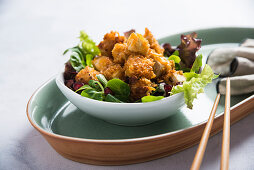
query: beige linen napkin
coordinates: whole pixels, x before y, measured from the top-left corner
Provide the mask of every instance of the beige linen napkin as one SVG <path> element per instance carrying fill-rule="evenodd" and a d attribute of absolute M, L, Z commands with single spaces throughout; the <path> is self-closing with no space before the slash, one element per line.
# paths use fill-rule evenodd
<path fill-rule="evenodd" d="M 231 95 L 238 95 L 250 93 L 254 92 L 254 39 L 246 39 L 239 47 L 231 48 L 220 48 L 216 49 L 210 54 L 208 58 L 207 63 L 211 66 L 215 73 L 220 74 L 220 77 L 224 77 L 229 76 L 231 81 Z M 226 78 L 221 78 L 218 82 L 217 89 L 221 94 L 225 94 L 226 90 L 225 85 L 226 87 Z"/>

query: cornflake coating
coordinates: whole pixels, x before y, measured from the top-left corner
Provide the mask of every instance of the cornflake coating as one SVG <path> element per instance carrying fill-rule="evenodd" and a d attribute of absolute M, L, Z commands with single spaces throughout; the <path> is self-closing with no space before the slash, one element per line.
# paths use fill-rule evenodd
<path fill-rule="evenodd" d="M 154 63 L 153 59 L 144 57 L 142 56 L 130 56 L 126 62 L 124 66 L 125 70 L 125 75 L 129 77 L 133 77 L 134 76 L 139 78 L 142 77 L 149 79 L 152 79 L 156 77 L 156 76 L 153 71 L 153 67 L 155 63 Z"/>
<path fill-rule="evenodd" d="M 96 56 L 92 61 L 92 63 L 95 69 L 99 71 L 101 71 L 107 69 L 109 66 L 114 64 L 112 60 L 113 59 L 108 58 L 110 57 L 102 56 Z"/>
<path fill-rule="evenodd" d="M 98 73 L 99 75 L 99 72 L 88 66 L 87 66 L 79 72 L 75 77 L 76 82 L 80 82 L 86 84 L 88 84 L 89 80 L 98 80 L 96 76 Z"/>
<path fill-rule="evenodd" d="M 148 40 L 147 40 L 140 34 L 136 33 L 132 33 L 129 37 L 127 41 L 128 50 L 132 52 L 138 53 L 144 56 L 146 56 L 146 55 L 148 51 L 150 46 Z"/>
<path fill-rule="evenodd" d="M 108 80 L 110 80 L 114 78 L 118 78 L 122 80 L 125 80 L 124 69 L 119 65 L 121 64 L 115 64 L 110 66 L 106 69 L 101 71 L 101 72 L 105 77 Z"/>
<path fill-rule="evenodd" d="M 115 44 L 114 48 L 113 48 L 112 53 L 114 60 L 112 60 L 116 63 L 123 65 L 127 59 L 128 57 L 127 45 L 126 43 L 122 44 L 119 43 Z"/>
<path fill-rule="evenodd" d="M 129 79 L 129 83 L 131 91 L 130 98 L 132 101 L 136 101 L 140 99 L 145 96 L 149 95 L 155 90 L 156 84 L 152 83 L 149 79 L 143 78 L 138 79 L 137 77 L 130 77 Z"/>
<path fill-rule="evenodd" d="M 104 35 L 104 37 L 103 42 L 102 40 L 98 46 L 101 52 L 101 55 L 104 56 L 112 57 L 112 49 L 113 49 L 115 44 L 118 43 L 124 43 L 126 40 L 124 36 L 119 36 L 121 35 L 117 32 L 111 31 L 111 32 Z"/>
<path fill-rule="evenodd" d="M 148 56 L 150 58 L 152 58 L 155 63 L 154 66 L 154 73 L 156 74 L 156 78 L 160 78 L 160 76 L 162 76 L 168 72 L 166 71 L 173 70 L 175 68 L 175 64 L 174 61 L 166 59 L 164 56 L 155 52 L 153 51 L 155 50 L 150 50 Z"/>
<path fill-rule="evenodd" d="M 154 51 L 160 54 L 163 54 L 164 53 L 164 49 L 160 46 L 158 42 L 153 35 L 149 29 L 145 28 L 145 32 L 144 37 L 145 38 L 149 41 L 150 47 L 150 48 L 156 50 Z"/>

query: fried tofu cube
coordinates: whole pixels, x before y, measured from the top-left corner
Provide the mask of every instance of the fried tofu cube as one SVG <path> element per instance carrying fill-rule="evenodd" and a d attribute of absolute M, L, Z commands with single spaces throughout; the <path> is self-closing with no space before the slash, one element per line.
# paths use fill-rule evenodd
<path fill-rule="evenodd" d="M 144 57 L 142 56 L 129 56 L 129 57 L 126 62 L 124 66 L 125 70 L 125 75 L 129 77 L 133 77 L 134 76 L 139 78 L 142 77 L 149 79 L 152 79 L 156 77 L 156 76 L 153 71 L 153 67 L 155 63 L 154 63 L 153 59 Z"/>
<path fill-rule="evenodd" d="M 172 70 L 171 71 L 167 71 L 169 72 L 163 76 L 164 82 L 171 85 L 176 85 L 180 82 L 182 82 L 186 81 L 186 80 L 185 76 L 184 76 L 182 71 L 178 71 Z"/>
<path fill-rule="evenodd" d="M 92 63 L 96 70 L 101 71 L 106 69 L 110 66 L 114 64 L 112 60 L 113 59 L 108 58 L 110 57 L 102 56 L 99 56 L 95 57 L 92 61 Z"/>
<path fill-rule="evenodd" d="M 150 47 L 150 48 L 155 50 L 156 53 L 163 54 L 164 50 L 159 44 L 158 42 L 153 35 L 149 29 L 145 28 L 145 32 L 144 37 L 145 38 L 149 41 Z"/>
<path fill-rule="evenodd" d="M 112 80 L 110 79 L 117 78 L 123 80 L 125 80 L 124 69 L 119 65 L 121 64 L 115 64 L 108 67 L 108 68 L 100 72 L 105 76 L 105 78 L 108 80 Z"/>
<path fill-rule="evenodd" d="M 130 77 L 129 80 L 130 87 L 131 91 L 130 98 L 131 101 L 136 101 L 140 99 L 145 96 L 149 95 L 156 89 L 153 87 L 157 86 L 148 79 L 144 78 L 137 79 L 139 78 L 135 77 Z"/>
<path fill-rule="evenodd" d="M 156 51 L 152 49 L 150 50 L 149 51 L 148 58 L 152 58 L 155 63 L 154 66 L 154 73 L 155 73 L 157 78 L 161 78 L 159 77 L 162 76 L 169 70 L 173 70 L 175 67 L 175 65 L 173 61 L 171 60 L 166 59 L 162 54 L 159 54 L 155 52 Z"/>
<path fill-rule="evenodd" d="M 127 39 L 123 36 L 119 36 L 121 35 L 117 32 L 111 31 L 111 32 L 104 35 L 104 37 L 103 42 L 102 40 L 98 46 L 101 52 L 101 55 L 105 56 L 112 57 L 112 51 L 116 43 L 124 43 L 126 40 Z"/>
<path fill-rule="evenodd" d="M 95 69 L 88 66 L 85 67 L 85 68 L 80 71 L 79 72 L 75 77 L 75 80 L 78 82 L 85 83 L 83 84 L 88 84 L 89 80 L 98 80 L 96 76 L 98 73 L 99 75 L 99 72 L 95 70 Z"/>
<path fill-rule="evenodd" d="M 136 33 L 132 33 L 129 37 L 127 41 L 127 46 L 129 51 L 141 54 L 142 55 L 146 56 L 146 55 L 148 51 L 150 46 L 148 40 L 147 40 L 140 34 Z"/>
<path fill-rule="evenodd" d="M 123 65 L 127 59 L 128 58 L 127 49 L 127 45 L 126 43 L 122 44 L 118 43 L 116 45 L 115 43 L 114 49 L 113 47 L 112 53 L 114 60 L 112 60 L 116 63 Z"/>

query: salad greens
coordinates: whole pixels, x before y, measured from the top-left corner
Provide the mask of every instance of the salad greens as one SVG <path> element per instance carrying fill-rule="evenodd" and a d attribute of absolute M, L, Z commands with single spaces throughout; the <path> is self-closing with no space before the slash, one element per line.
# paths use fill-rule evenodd
<path fill-rule="evenodd" d="M 92 60 L 95 56 L 100 54 L 100 51 L 93 40 L 89 38 L 89 36 L 83 31 L 81 31 L 80 34 L 80 43 L 76 46 L 72 48 L 70 48 L 64 51 L 63 55 L 64 55 L 68 52 L 70 52 L 70 60 L 69 60 L 73 68 L 77 71 L 79 71 L 87 66 L 93 67 L 92 62 Z"/>
<path fill-rule="evenodd" d="M 202 66 L 202 54 L 201 54 L 197 56 L 194 62 L 190 71 L 191 72 L 193 72 L 198 73 L 200 69 Z"/>
<path fill-rule="evenodd" d="M 82 91 L 81 94 L 81 96 L 86 97 L 93 99 L 102 101 L 115 102 L 121 103 L 122 102 L 127 102 L 130 94 L 130 88 L 128 84 L 123 81 L 119 79 L 113 79 L 109 81 L 107 81 L 105 77 L 101 74 L 100 73 L 97 77 L 99 81 L 93 80 L 91 80 L 86 84 L 79 88 L 76 92 Z M 107 87 L 111 89 L 113 91 L 114 95 L 110 94 L 105 94 L 105 91 L 104 91 Z"/>
<path fill-rule="evenodd" d="M 149 95 L 151 96 L 145 96 L 141 98 L 141 100 L 143 103 L 148 102 L 150 102 L 160 100 L 164 98 L 163 96 L 155 96 Z"/>
<path fill-rule="evenodd" d="M 180 63 L 181 60 L 179 56 L 175 55 L 171 55 L 168 59 L 168 60 L 172 60 L 176 63 L 174 64 L 178 63 L 176 64 Z"/>
<path fill-rule="evenodd" d="M 110 80 L 109 80 L 106 86 L 107 87 L 108 87 L 113 91 L 115 95 L 114 96 L 122 101 L 127 102 L 130 94 L 130 88 L 128 84 L 123 81 L 119 79 L 112 79 Z"/>
<path fill-rule="evenodd" d="M 197 94 L 204 92 L 204 88 L 207 84 L 213 82 L 211 81 L 219 75 L 215 75 L 209 65 L 205 65 L 201 73 L 200 72 L 202 65 L 202 54 L 196 56 L 196 52 L 201 48 L 201 39 L 197 39 L 197 33 L 193 33 L 188 35 L 182 35 L 180 44 L 174 50 L 169 43 L 166 43 L 164 49 L 164 55 L 169 60 L 173 60 L 175 65 L 175 70 L 179 70 L 183 71 L 183 74 L 187 81 L 178 80 L 181 81 L 167 84 L 156 80 L 152 82 L 157 84 L 156 90 L 150 93 L 151 95 L 140 98 L 135 102 L 150 102 L 160 100 L 169 95 L 172 95 L 183 92 L 184 94 L 184 98 L 188 108 L 192 109 L 194 99 L 197 98 Z M 69 87 L 76 90 L 82 96 L 101 101 L 114 102 L 120 103 L 125 102 L 130 102 L 129 97 L 130 97 L 131 89 L 127 83 L 119 79 L 112 79 L 108 81 L 106 79 L 102 74 L 95 75 L 99 81 L 91 80 L 87 84 L 83 85 L 83 83 L 79 82 L 72 78 L 71 80 L 67 79 L 68 88 Z M 69 53 L 69 67 L 64 71 L 71 75 L 75 75 L 81 70 L 85 68 L 86 66 L 93 67 L 92 61 L 95 56 L 101 54 L 100 50 L 95 43 L 84 31 L 80 31 L 79 42 L 77 46 L 65 50 L 63 54 Z M 74 88 L 75 83 L 81 83 Z M 171 84 L 179 84 L 174 86 Z"/>
<path fill-rule="evenodd" d="M 213 79 L 218 77 L 216 74 L 215 76 L 210 66 L 206 64 L 204 68 L 201 73 L 202 74 L 197 74 L 193 72 L 189 72 L 191 73 L 187 75 L 189 76 L 187 80 L 188 81 L 183 82 L 183 85 L 178 85 L 173 87 L 171 92 L 171 96 L 172 95 L 183 92 L 184 93 L 185 103 L 186 103 L 188 108 L 192 109 L 193 105 L 193 100 L 198 97 L 197 96 L 198 93 L 202 93 L 204 92 L 204 88 L 207 84 L 212 82 Z"/>

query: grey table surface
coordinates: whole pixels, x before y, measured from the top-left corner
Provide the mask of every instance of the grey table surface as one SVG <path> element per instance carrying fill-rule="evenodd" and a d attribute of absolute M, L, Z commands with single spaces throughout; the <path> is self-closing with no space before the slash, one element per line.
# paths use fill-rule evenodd
<path fill-rule="evenodd" d="M 254 27 L 254 1 L 250 0 L 234 1 L 222 1 L 218 0 L 208 1 L 165 1 L 161 0 L 151 1 L 139 0 L 141 1 L 129 0 L 88 1 L 80 0 L 71 1 L 65 0 L 0 0 L 0 116 L 0 169 L 95 169 L 177 169 L 189 169 L 196 151 L 197 146 L 185 150 L 179 153 L 160 159 L 144 163 L 122 166 L 97 166 L 82 164 L 65 159 L 54 151 L 39 133 L 32 128 L 25 115 L 26 104 L 33 91 L 44 82 L 57 73 L 67 59 L 61 55 L 63 51 L 77 42 L 76 38 L 80 30 L 84 29 L 97 43 L 107 31 L 114 30 L 124 31 L 134 28 L 141 33 L 147 26 L 158 38 L 179 32 L 201 28 L 225 26 Z M 239 170 L 254 170 L 254 113 L 232 126 L 231 131 L 230 169 Z M 220 162 L 221 140 L 222 135 L 220 134 L 210 138 L 201 169 L 206 169 L 210 170 L 219 169 Z"/>

